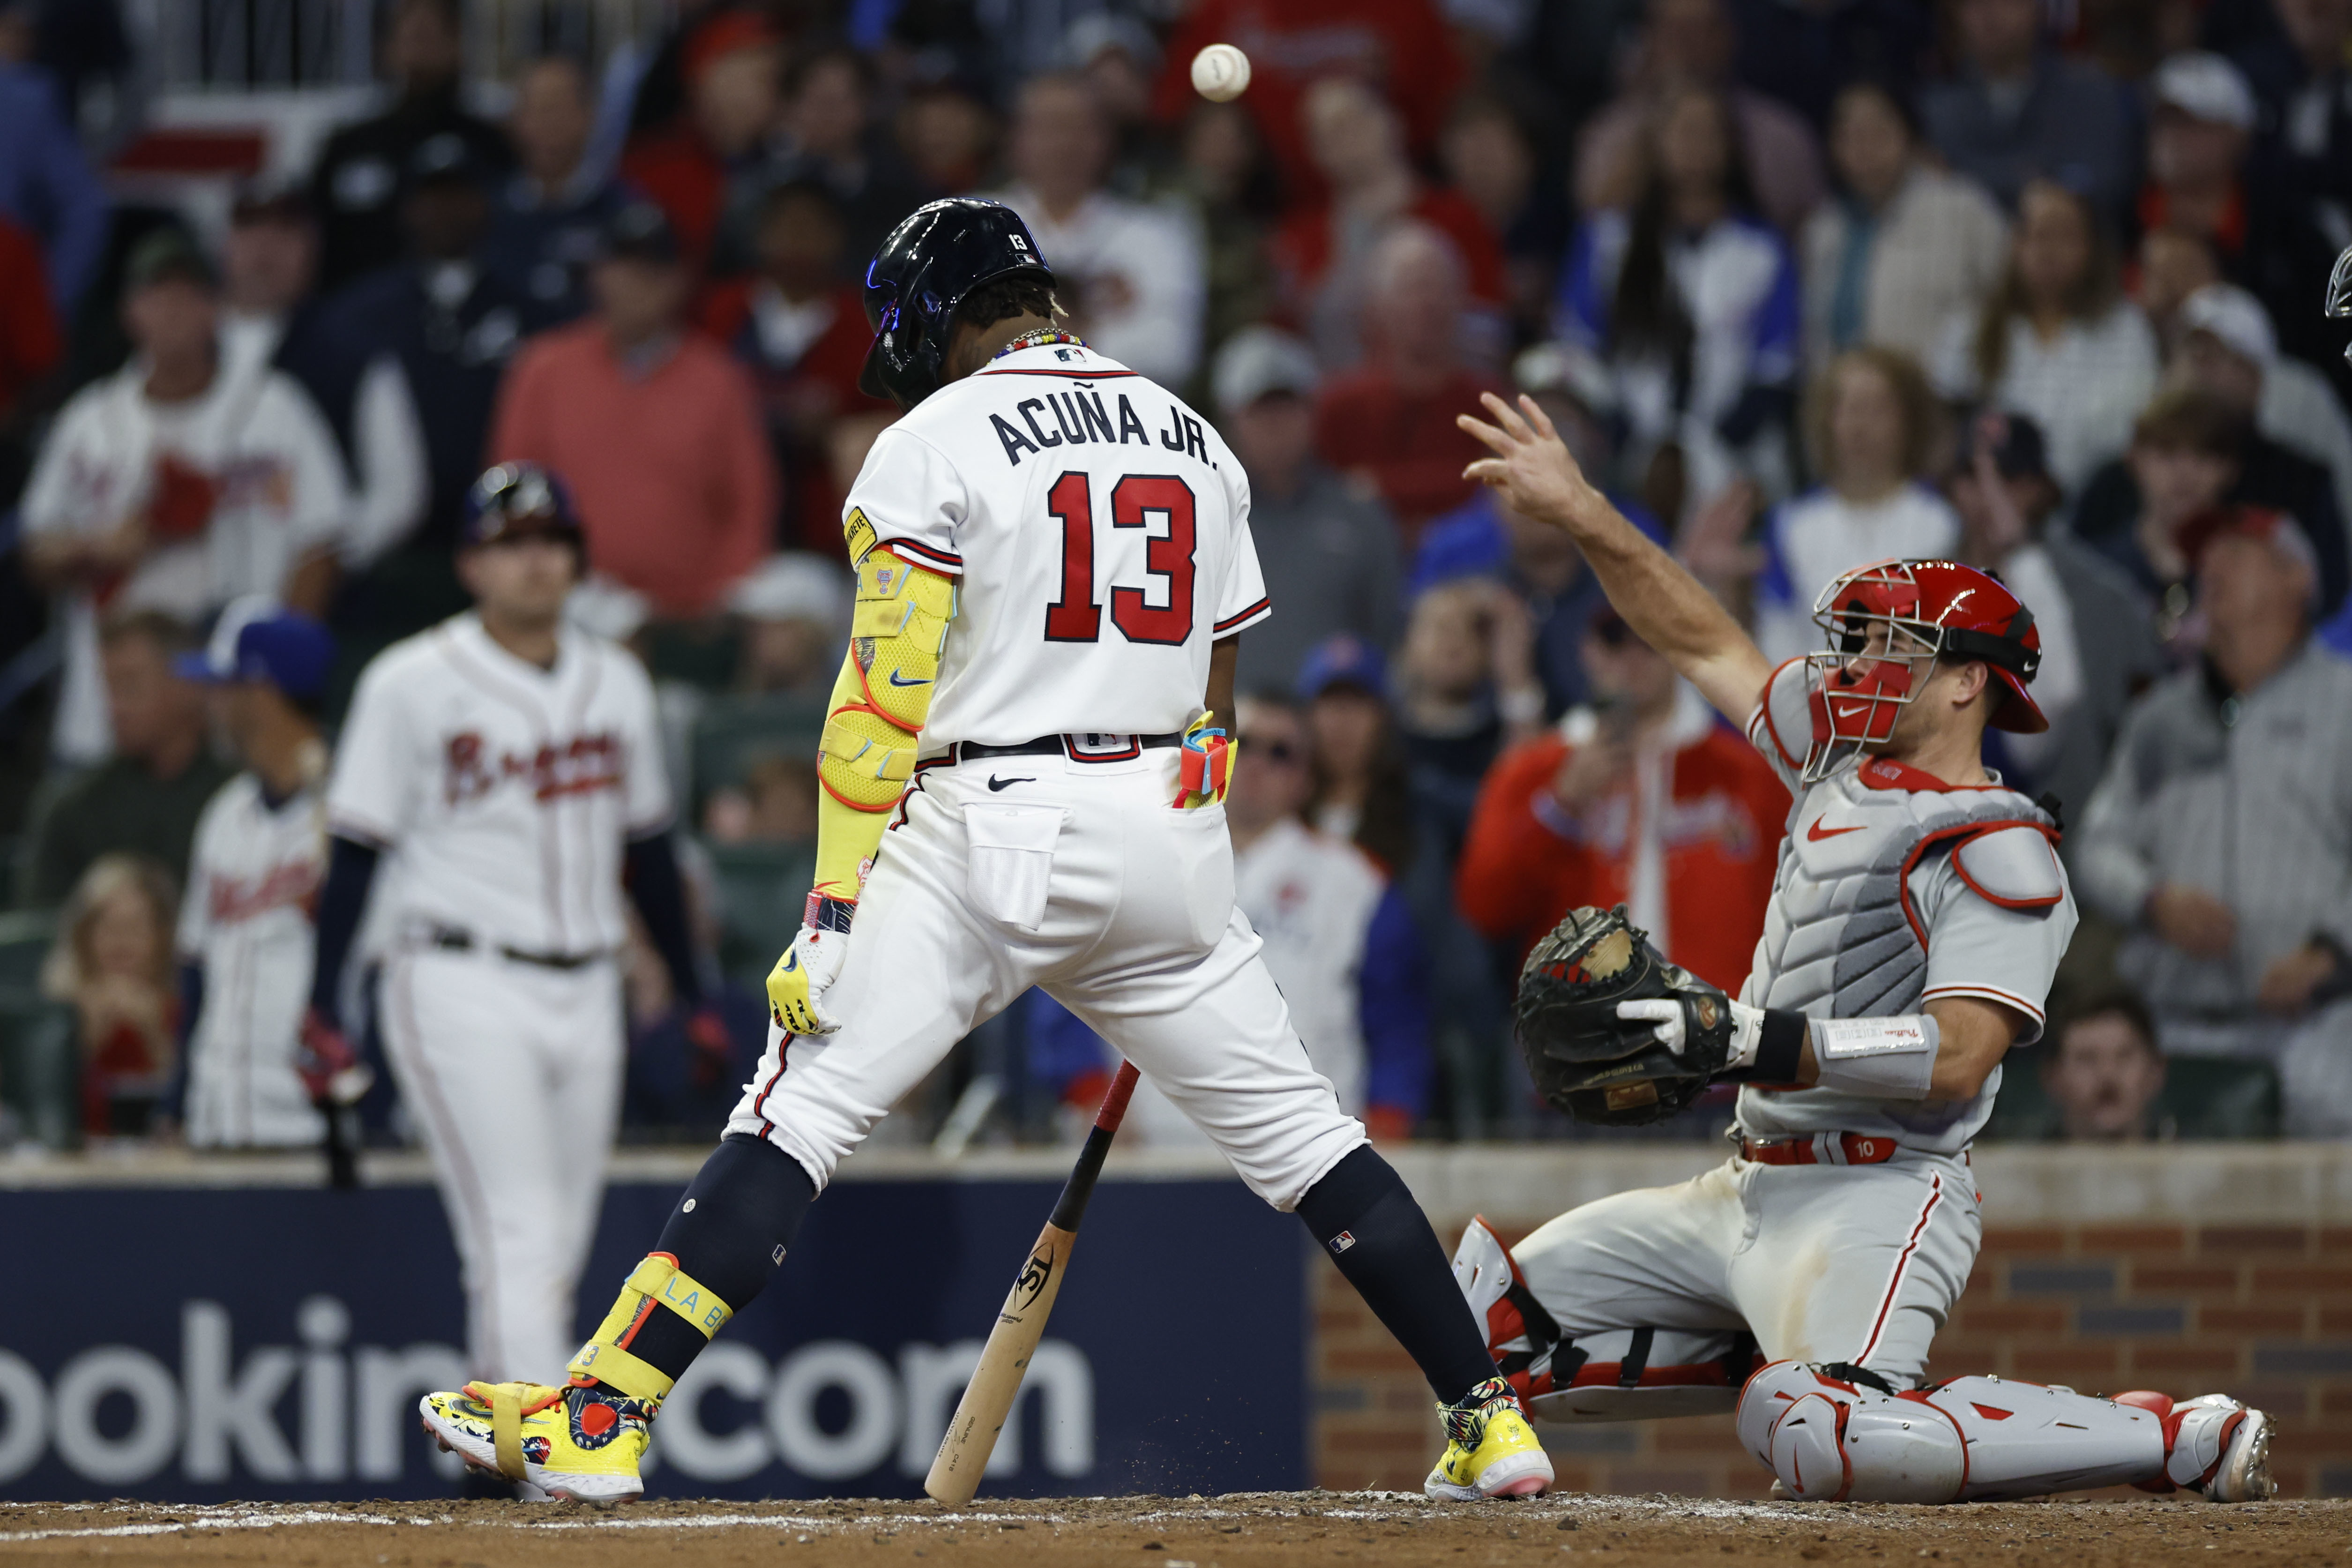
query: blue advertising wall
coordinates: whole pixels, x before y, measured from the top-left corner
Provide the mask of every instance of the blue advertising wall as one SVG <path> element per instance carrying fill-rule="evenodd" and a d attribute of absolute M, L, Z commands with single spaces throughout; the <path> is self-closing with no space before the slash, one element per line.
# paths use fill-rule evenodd
<path fill-rule="evenodd" d="M 0 1300 L 0 1499 L 202 1500 L 449 1496 L 455 1471 L 417 1428 L 416 1395 L 463 1381 L 462 1314 L 454 1247 L 433 1190 L 400 1185 L 342 1193 L 300 1188 L 65 1188 L 0 1191 L 0 1232 L 17 1277 Z M 1009 1281 L 1053 1203 L 1052 1182 L 919 1180 L 839 1183 L 817 1206 L 775 1283 L 723 1332 L 664 1407 L 648 1494 L 720 1497 L 914 1496 Z M 1107 1181 L 1095 1196 L 1055 1314 L 991 1468 L 987 1489 L 1022 1495 L 1293 1489 L 1307 1483 L 1306 1268 L 1299 1227 L 1230 1181 Z M 676 1183 L 611 1188 L 579 1303 L 583 1338 L 676 1200 Z"/>

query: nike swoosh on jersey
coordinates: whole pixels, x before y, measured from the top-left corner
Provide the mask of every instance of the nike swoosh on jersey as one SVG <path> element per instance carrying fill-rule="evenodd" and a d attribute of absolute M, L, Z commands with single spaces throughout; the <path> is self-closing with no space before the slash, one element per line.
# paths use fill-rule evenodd
<path fill-rule="evenodd" d="M 988 786 L 992 792 L 999 791 L 1012 784 L 1025 782 L 1036 782 L 1034 776 L 1000 779 L 992 774 L 988 782 Z"/>
<path fill-rule="evenodd" d="M 908 687 L 930 683 L 929 679 L 900 679 L 898 670 L 893 669 L 888 674 L 888 683 L 895 687 Z"/>
<path fill-rule="evenodd" d="M 1824 818 L 1818 818 L 1808 827 L 1807 839 L 1815 842 L 1861 830 L 1868 825 L 1853 825 L 1824 830 L 1822 825 Z"/>

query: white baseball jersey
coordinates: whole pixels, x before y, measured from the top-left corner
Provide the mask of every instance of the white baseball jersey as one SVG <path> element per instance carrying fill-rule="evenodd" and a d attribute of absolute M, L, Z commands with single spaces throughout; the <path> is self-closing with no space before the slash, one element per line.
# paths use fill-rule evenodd
<path fill-rule="evenodd" d="M 1915 1012 L 1937 996 L 1971 996 L 2006 1005 L 2026 1020 L 2017 1045 L 2038 1038 L 2047 994 L 2078 920 L 2042 812 L 2002 785 L 1954 786 L 1895 763 L 1854 754 L 1822 781 L 1805 786 L 1798 775 L 1811 733 L 1811 679 L 1802 659 L 1776 668 L 1748 732 L 1793 797 L 1770 904 L 1741 1000 L 1755 1005 L 1798 1009 L 1816 1017 L 1874 1016 Z M 1989 1119 L 2001 1078 L 1998 1068 L 1969 1101 L 1902 1101 L 1823 1090 L 1742 1089 L 1739 1126 L 1758 1137 L 1833 1131 L 1882 1134 L 1914 1148 L 1958 1153 Z"/>
<path fill-rule="evenodd" d="M 1180 751 L 1169 737 L 1201 710 L 1213 642 L 1271 614 L 1248 530 L 1248 482 L 1226 445 L 1180 398 L 1089 349 L 1064 343 L 1020 350 L 937 392 L 879 437 L 848 499 L 887 545 L 959 581 L 959 598 L 915 770 L 860 893 L 854 938 L 824 1005 L 845 1022 L 834 1035 L 794 1037 L 777 1026 L 729 1131 L 768 1139 L 798 1161 L 821 1188 L 877 1121 L 980 1023 L 1039 985 L 1120 1052 L 1223 1152 L 1253 1191 L 1286 1210 L 1366 1137 L 1309 1056 L 1235 896 L 1235 868 L 1222 802 L 1179 808 Z M 1076 738 L 1066 751 L 959 760 L 947 742 L 1013 744 L 1056 734 Z"/>
<path fill-rule="evenodd" d="M 381 897 L 390 901 L 394 933 L 436 927 L 465 932 L 485 946 L 572 956 L 617 951 L 625 937 L 620 868 L 626 840 L 661 830 L 671 814 L 650 683 L 640 663 L 619 647 L 567 625 L 553 668 L 545 670 L 504 650 L 468 612 L 386 649 L 362 673 L 341 741 L 327 809 L 333 833 L 394 850 Z"/>
<path fill-rule="evenodd" d="M 317 1144 L 325 1130 L 294 1067 L 299 1028 L 310 994 L 314 958 L 313 902 L 324 868 L 323 784 L 310 785 L 273 805 L 256 774 L 247 771 L 228 781 L 208 803 L 198 823 L 176 941 L 184 962 L 200 964 L 205 978 L 201 1009 L 190 1038 L 184 1118 L 188 1142 L 200 1148 Z"/>
<path fill-rule="evenodd" d="M 84 389 L 68 403 L 45 443 L 22 501 L 26 533 L 98 533 L 111 530 L 150 504 L 165 456 L 205 475 L 214 485 L 214 508 L 202 531 L 182 541 L 160 541 L 108 599 L 109 607 L 155 607 L 194 622 L 244 594 L 280 595 L 289 570 L 309 552 L 332 544 L 347 521 L 343 471 L 331 433 L 299 384 L 277 370 L 224 371 L 201 396 L 180 403 L 159 403 L 145 395 L 146 366 L 139 361 Z M 77 591 L 67 599 L 67 667 L 52 747 L 69 761 L 96 761 L 111 752 L 111 733 L 98 669 L 97 601 L 89 593 Z"/>
<path fill-rule="evenodd" d="M 1055 733 L 1181 731 L 1199 710 L 1213 640 L 1253 626 L 1272 613 L 1248 529 L 1248 487 L 1241 465 L 1213 429 L 1173 394 L 1080 344 L 1021 349 L 936 393 L 878 437 L 848 498 L 887 542 L 910 560 L 959 578 L 959 601 L 921 742 L 927 753 L 954 741 L 1008 745 Z"/>

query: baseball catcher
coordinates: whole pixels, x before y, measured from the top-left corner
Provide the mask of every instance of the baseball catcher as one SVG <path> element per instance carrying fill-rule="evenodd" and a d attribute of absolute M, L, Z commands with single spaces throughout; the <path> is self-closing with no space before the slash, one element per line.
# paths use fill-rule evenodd
<path fill-rule="evenodd" d="M 1967 1149 L 1990 1113 L 2006 1052 L 2040 1037 L 2047 989 L 2076 922 L 2052 814 L 2005 785 L 1982 763 L 1984 731 L 2047 729 L 2032 692 L 2042 645 L 2032 610 L 1995 577 L 1950 560 L 1880 561 L 1844 573 L 1816 602 L 1822 649 L 1773 668 L 1713 596 L 1594 490 L 1531 399 L 1516 410 L 1494 395 L 1462 425 L 1493 452 L 1469 468 L 1522 514 L 1570 533 L 1622 616 L 1747 735 L 1793 795 L 1762 938 L 1738 1000 L 1676 968 L 1620 912 L 1576 910 L 1530 953 L 1517 1005 L 1517 1038 L 1549 1101 L 1586 1121 L 1628 1124 L 1673 1115 L 1714 1080 L 1740 1084 L 1733 1157 L 1679 1187 L 1623 1192 L 1560 1215 L 1512 1248 L 1474 1222 L 1455 1256 L 1456 1280 L 1486 1321 L 1499 1364 L 1538 1419 L 1612 1420 L 1734 1409 L 1742 1443 L 1792 1498 L 1945 1503 L 2126 1483 L 2234 1501 L 2270 1497 L 2270 1418 L 2231 1397 L 2128 1393 L 2113 1399 L 1980 1375 L 1925 1384 L 1929 1345 L 1970 1274 L 1982 1227 Z"/>

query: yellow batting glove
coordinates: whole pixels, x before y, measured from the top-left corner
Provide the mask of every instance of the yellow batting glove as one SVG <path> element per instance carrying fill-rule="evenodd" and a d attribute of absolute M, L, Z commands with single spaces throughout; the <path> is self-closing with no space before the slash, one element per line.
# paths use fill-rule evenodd
<path fill-rule="evenodd" d="M 1213 724 L 1213 714 L 1204 712 L 1189 726 L 1184 735 L 1180 763 L 1180 788 L 1173 805 L 1180 809 L 1193 809 L 1224 800 L 1237 759 L 1238 742 Z"/>
<path fill-rule="evenodd" d="M 837 978 L 845 957 L 853 903 L 812 895 L 803 925 L 767 977 L 766 989 L 774 1022 L 793 1035 L 823 1036 L 837 1031 L 843 1021 L 822 1005 L 822 996 Z"/>

